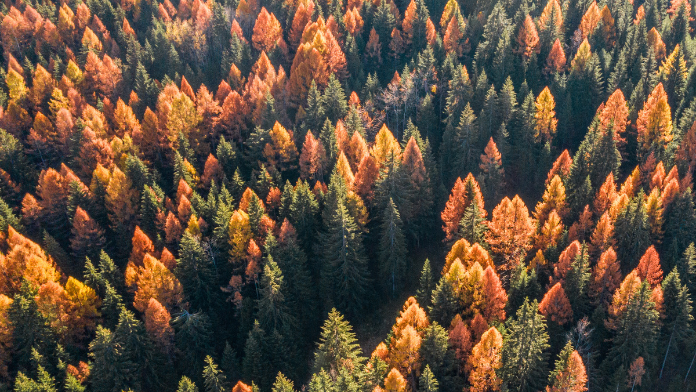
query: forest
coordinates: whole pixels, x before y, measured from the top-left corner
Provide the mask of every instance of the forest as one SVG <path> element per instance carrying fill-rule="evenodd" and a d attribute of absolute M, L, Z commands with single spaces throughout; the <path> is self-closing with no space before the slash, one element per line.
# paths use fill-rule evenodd
<path fill-rule="evenodd" d="M 696 391 L 696 326 L 692 295 L 696 295 L 696 213 L 693 188 L 696 157 L 696 1 L 683 0 L 0 0 L 0 359 L 0 392 L 583 392 Z"/>

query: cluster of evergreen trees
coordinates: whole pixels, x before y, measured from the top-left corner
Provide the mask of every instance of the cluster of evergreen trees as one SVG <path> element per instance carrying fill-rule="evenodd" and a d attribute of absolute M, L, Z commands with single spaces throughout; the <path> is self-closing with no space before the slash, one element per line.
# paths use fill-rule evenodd
<path fill-rule="evenodd" d="M 89 1 L 9 0 L 0 3 L 0 294 L 0 390 L 29 391 L 383 391 L 581 391 L 691 390 L 696 344 L 692 298 L 696 289 L 696 209 L 692 192 L 696 158 L 696 54 L 694 4 L 684 0 L 610 1 L 363 0 L 195 0 Z"/>

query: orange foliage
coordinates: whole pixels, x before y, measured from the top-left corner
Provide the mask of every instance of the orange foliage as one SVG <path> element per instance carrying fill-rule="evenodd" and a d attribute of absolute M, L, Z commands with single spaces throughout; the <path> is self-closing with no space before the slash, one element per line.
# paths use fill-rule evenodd
<path fill-rule="evenodd" d="M 542 300 L 539 304 L 539 311 L 551 321 L 555 322 L 559 325 L 563 325 L 571 321 L 573 313 L 570 303 L 560 282 L 558 282 L 545 294 Z"/>
<path fill-rule="evenodd" d="M 534 219 L 530 216 L 526 206 L 519 196 L 516 196 L 511 200 L 506 196 L 493 211 L 492 220 L 488 222 L 489 230 L 486 234 L 487 241 L 491 249 L 492 253 L 498 257 L 501 263 L 500 269 L 504 271 L 512 270 L 519 262 L 521 257 L 531 246 L 531 238 L 535 229 L 535 224 Z"/>
<path fill-rule="evenodd" d="M 486 218 L 486 212 L 484 208 L 483 197 L 478 183 L 470 172 L 463 182 L 460 177 L 456 180 L 445 208 L 441 214 L 441 217 L 444 223 L 443 230 L 446 235 L 446 239 L 450 240 L 454 239 L 459 230 L 459 223 L 463 216 L 465 211 L 473 201 L 477 203 L 481 212 L 482 218 Z"/>
<path fill-rule="evenodd" d="M 654 288 L 662 282 L 663 274 L 660 264 L 659 256 L 654 246 L 650 246 L 641 258 L 637 267 L 636 268 L 637 275 L 642 281 L 646 281 Z"/>
<path fill-rule="evenodd" d="M 146 254 L 143 260 L 143 266 L 138 266 L 129 262 L 125 273 L 126 279 L 126 283 L 135 293 L 133 306 L 141 312 L 145 312 L 151 298 L 157 299 L 161 304 L 172 310 L 183 302 L 183 291 L 180 282 L 168 268 L 153 256 Z"/>
<path fill-rule="evenodd" d="M 475 345 L 469 358 L 470 369 L 472 369 L 469 375 L 470 391 L 475 392 L 499 391 L 502 381 L 497 377 L 496 372 L 502 365 L 500 354 L 502 348 L 503 342 L 502 336 L 495 327 L 492 327 L 482 335 L 479 343 Z"/>

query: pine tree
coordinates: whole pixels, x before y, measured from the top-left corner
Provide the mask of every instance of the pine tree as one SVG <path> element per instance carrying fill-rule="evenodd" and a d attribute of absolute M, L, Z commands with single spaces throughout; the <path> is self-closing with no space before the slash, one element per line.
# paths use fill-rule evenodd
<path fill-rule="evenodd" d="M 501 358 L 502 366 L 500 372 L 500 377 L 505 385 L 509 388 L 520 391 L 536 391 L 543 387 L 547 372 L 546 368 L 548 343 L 549 337 L 546 330 L 545 318 L 538 313 L 538 305 L 536 300 L 532 301 L 525 299 L 524 304 L 516 311 L 516 317 L 512 318 L 507 322 L 504 340 L 501 352 Z"/>
<path fill-rule="evenodd" d="M 400 287 L 403 280 L 407 264 L 405 240 L 402 231 L 402 224 L 399 212 L 391 197 L 387 206 L 383 213 L 381 227 L 382 231 L 382 235 L 380 239 L 380 268 L 382 275 L 382 279 L 390 289 L 392 296 L 395 296 Z"/>

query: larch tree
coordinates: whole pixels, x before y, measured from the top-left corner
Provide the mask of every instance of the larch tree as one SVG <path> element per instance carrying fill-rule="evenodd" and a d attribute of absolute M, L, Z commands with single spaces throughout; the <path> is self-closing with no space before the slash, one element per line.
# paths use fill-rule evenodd
<path fill-rule="evenodd" d="M 481 155 L 479 167 L 481 171 L 480 176 L 480 182 L 484 190 L 485 198 L 496 201 L 503 190 L 505 173 L 504 172 L 501 155 L 492 137 L 491 136 L 484 150 L 484 154 Z"/>
<path fill-rule="evenodd" d="M 469 391 L 476 392 L 499 391 L 503 381 L 497 376 L 502 366 L 501 353 L 503 345 L 503 337 L 495 327 L 492 327 L 482 335 L 480 341 L 475 345 L 469 358 L 469 362 L 472 370 L 469 375 L 469 382 L 471 386 Z"/>
<path fill-rule="evenodd" d="M 540 47 L 539 36 L 534 21 L 530 15 L 526 15 L 525 19 L 518 32 L 516 40 L 517 44 L 516 53 L 520 54 L 525 60 L 529 60 L 529 59 L 533 53 L 540 54 Z"/>
<path fill-rule="evenodd" d="M 555 108 L 556 103 L 548 87 L 545 87 L 537 98 L 535 103 L 536 111 L 534 115 L 535 123 L 535 140 L 543 142 L 550 142 L 553 138 L 556 132 L 557 126 L 557 122 Z"/>
<path fill-rule="evenodd" d="M 616 253 L 612 247 L 610 247 L 602 253 L 592 272 L 589 292 L 590 296 L 597 304 L 602 304 L 606 309 L 611 303 L 613 294 L 620 285 L 621 281 L 620 265 L 617 259 Z"/>
<path fill-rule="evenodd" d="M 531 246 L 531 238 L 534 232 L 535 226 L 534 219 L 530 216 L 527 208 L 519 196 L 515 196 L 512 200 L 506 197 L 497 205 L 493 211 L 491 220 L 488 224 L 489 230 L 486 234 L 486 238 L 492 252 L 497 259 L 501 271 L 512 271 L 519 261 L 519 259 Z"/>
<path fill-rule="evenodd" d="M 636 268 L 637 274 L 641 281 L 645 281 L 654 288 L 662 283 L 663 273 L 660 263 L 660 259 L 658 254 L 653 245 L 651 245 L 641 258 Z"/>
<path fill-rule="evenodd" d="M 99 226 L 97 222 L 91 218 L 85 210 L 78 206 L 76 210 L 73 219 L 72 237 L 70 243 L 73 256 L 79 260 L 83 260 L 85 256 L 93 259 L 97 258 L 101 250 L 105 244 L 104 232 Z"/>
<path fill-rule="evenodd" d="M 467 208 L 474 203 L 478 205 L 480 216 L 485 219 L 487 213 L 484 208 L 483 196 L 479 184 L 470 173 L 463 181 L 459 177 L 453 187 L 445 208 L 441 214 L 441 217 L 444 223 L 443 229 L 448 240 L 456 239 L 456 235 L 458 231 L 459 223 L 463 217 Z"/>
<path fill-rule="evenodd" d="M 671 109 L 668 103 L 668 97 L 661 82 L 659 83 L 651 93 L 638 114 L 638 118 L 636 121 L 636 126 L 638 134 L 639 152 L 641 157 L 646 157 L 652 152 L 658 154 L 662 154 L 667 145 L 673 139 L 672 130 Z"/>
<path fill-rule="evenodd" d="M 539 311 L 549 320 L 561 326 L 567 324 L 572 318 L 573 312 L 570 303 L 560 282 L 558 282 L 547 291 L 539 305 Z"/>
<path fill-rule="evenodd" d="M 543 72 L 551 74 L 557 72 L 562 72 L 565 70 L 567 61 L 566 56 L 559 39 L 556 39 L 553 44 L 546 61 L 546 65 Z"/>

